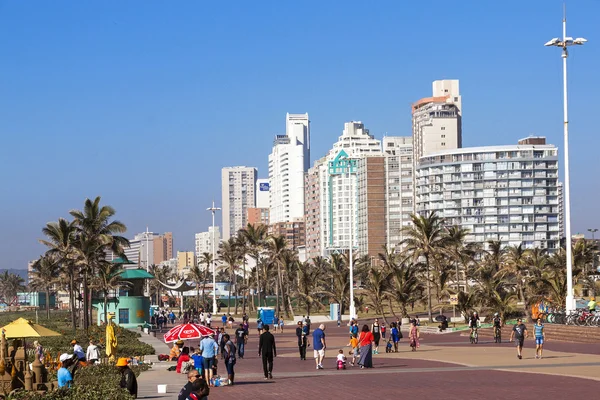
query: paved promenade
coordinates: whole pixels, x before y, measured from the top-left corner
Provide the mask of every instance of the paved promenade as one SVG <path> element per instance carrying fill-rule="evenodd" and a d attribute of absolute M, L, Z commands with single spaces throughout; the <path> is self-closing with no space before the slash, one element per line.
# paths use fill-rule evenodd
<path fill-rule="evenodd" d="M 211 389 L 211 399 L 272 398 L 284 395 L 285 399 L 332 398 L 366 399 L 372 395 L 383 396 L 415 395 L 422 399 L 455 399 L 478 396 L 488 399 L 528 399 L 535 393 L 535 398 L 567 398 L 571 395 L 595 397 L 600 386 L 600 345 L 577 345 L 561 342 L 548 342 L 542 360 L 535 359 L 535 347 L 532 339 L 526 341 L 523 360 L 517 359 L 513 343 L 496 344 L 483 342 L 477 345 L 470 345 L 467 338 L 459 334 L 437 335 L 422 335 L 421 348 L 416 352 L 411 352 L 405 339 L 402 340 L 399 353 L 386 354 L 382 345 L 379 354 L 374 356 L 374 368 L 369 370 L 349 367 L 341 372 L 335 369 L 335 357 L 340 348 L 347 354 L 347 328 L 328 324 L 326 331 L 328 347 L 324 370 L 316 370 L 314 360 L 301 361 L 298 356 L 294 330 L 288 327 L 284 334 L 276 333 L 278 356 L 275 360 L 274 379 L 264 381 L 261 361 L 257 353 L 257 334 L 252 329 L 245 357 L 236 364 L 236 385 Z M 180 389 L 185 383 L 185 377 L 165 369 L 174 363 L 162 362 L 139 377 L 140 399 L 176 399 Z M 148 337 L 147 342 L 160 347 L 159 353 L 166 353 L 165 345 L 155 338 Z M 157 384 L 168 384 L 167 395 L 157 395 Z M 196 347 L 198 342 L 194 341 L 188 344 Z M 313 354 L 309 347 L 308 357 Z"/>

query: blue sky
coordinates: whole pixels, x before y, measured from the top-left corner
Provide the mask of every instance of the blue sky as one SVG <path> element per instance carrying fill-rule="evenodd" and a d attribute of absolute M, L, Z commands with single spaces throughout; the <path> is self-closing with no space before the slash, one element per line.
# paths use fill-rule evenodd
<path fill-rule="evenodd" d="M 220 203 L 220 171 L 223 166 L 240 165 L 257 166 L 261 178 L 266 176 L 267 157 L 275 134 L 284 132 L 285 112 L 309 113 L 312 123 L 312 159 L 323 156 L 340 134 L 345 121 L 362 120 L 374 135 L 411 135 L 410 103 L 430 94 L 433 79 L 460 79 L 463 102 L 463 146 L 510 144 L 530 134 L 544 135 L 562 150 L 562 94 L 560 50 L 542 46 L 547 40 L 561 35 L 562 2 L 554 0 L 486 2 L 474 1 L 448 2 L 358 1 L 262 1 L 255 2 L 65 1 L 0 1 L 0 177 L 3 189 L 0 204 L 0 268 L 21 268 L 44 251 L 38 243 L 44 223 L 66 216 L 69 209 L 81 207 L 85 198 L 101 195 L 104 202 L 115 207 L 132 234 L 146 229 L 174 232 L 175 249 L 193 249 L 193 233 L 207 229 L 211 216 L 205 211 L 214 197 Z M 568 1 L 568 35 L 587 37 L 589 44 L 572 50 L 569 62 L 573 233 L 600 226 L 597 209 L 600 137 L 594 111 L 597 107 L 600 24 L 600 1 Z"/>

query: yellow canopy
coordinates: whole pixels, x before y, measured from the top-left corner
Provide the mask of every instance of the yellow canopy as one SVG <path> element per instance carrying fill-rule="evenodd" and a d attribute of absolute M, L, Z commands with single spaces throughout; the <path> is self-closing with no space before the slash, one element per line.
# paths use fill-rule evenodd
<path fill-rule="evenodd" d="M 25 338 L 40 337 L 59 336 L 63 335 L 59 333 L 32 322 L 23 318 L 20 318 L 1 328 L 4 332 L 6 338 Z"/>

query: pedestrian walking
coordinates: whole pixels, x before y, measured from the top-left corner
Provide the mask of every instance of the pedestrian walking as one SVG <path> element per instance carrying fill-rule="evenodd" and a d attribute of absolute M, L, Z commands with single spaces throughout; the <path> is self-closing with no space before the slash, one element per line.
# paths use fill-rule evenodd
<path fill-rule="evenodd" d="M 392 327 L 390 333 L 394 348 L 394 352 L 398 352 L 398 344 L 400 340 L 401 336 L 401 332 L 399 328 L 396 324 L 397 323 L 392 323 Z"/>
<path fill-rule="evenodd" d="M 419 346 L 420 332 L 417 320 L 412 320 L 412 321 L 409 333 L 409 341 L 412 351 L 417 351 L 415 350 L 421 346 Z"/>
<path fill-rule="evenodd" d="M 226 314 L 223 314 L 221 318 L 222 323 L 222 327 L 225 328 L 226 326 L 227 321 L 227 317 Z"/>
<path fill-rule="evenodd" d="M 134 398 L 137 398 L 138 389 L 137 380 L 133 371 L 129 367 L 126 358 L 119 358 L 116 364 L 116 366 L 119 371 L 121 375 L 120 386 L 121 388 L 125 388 Z"/>
<path fill-rule="evenodd" d="M 374 341 L 374 337 L 372 333 L 369 329 L 368 325 L 364 324 L 362 328 L 358 341 L 359 351 L 360 356 L 358 361 L 358 365 L 360 365 L 361 369 L 366 368 L 373 368 L 372 359 L 372 346 Z"/>
<path fill-rule="evenodd" d="M 306 360 L 306 349 L 307 339 L 303 329 L 302 321 L 299 321 L 297 325 L 298 325 L 296 329 L 296 335 L 298 340 L 298 344 L 300 356 L 300 360 Z"/>
<path fill-rule="evenodd" d="M 273 360 L 276 356 L 276 350 L 275 337 L 269 331 L 269 326 L 264 324 L 264 333 L 260 334 L 259 343 L 258 355 L 262 356 L 263 370 L 265 379 L 273 379 L 272 373 L 273 367 Z"/>
<path fill-rule="evenodd" d="M 258 318 L 257 321 L 257 327 L 258 335 L 260 336 L 262 333 L 264 326 L 264 324 L 261 318 Z"/>
<path fill-rule="evenodd" d="M 379 354 L 378 350 L 379 348 L 379 344 L 381 336 L 381 332 L 379 323 L 377 317 L 371 327 L 371 331 L 373 335 L 375 347 L 373 351 L 373 354 Z"/>
<path fill-rule="evenodd" d="M 279 318 L 275 315 L 273 319 L 273 322 L 274 332 L 277 333 L 279 325 Z"/>
<path fill-rule="evenodd" d="M 238 328 L 236 329 L 235 334 L 238 353 L 239 358 L 242 359 L 244 358 L 245 346 L 245 345 L 247 341 L 247 332 L 244 328 L 243 324 L 241 323 L 240 323 Z"/>
<path fill-rule="evenodd" d="M 536 344 L 536 360 L 537 358 L 541 359 L 542 358 L 543 346 L 545 339 L 545 333 L 544 326 L 540 318 L 538 318 L 537 321 L 536 325 L 534 325 L 534 333 Z"/>
<path fill-rule="evenodd" d="M 382 322 L 381 325 L 380 329 L 381 333 L 381 336 L 384 340 L 385 342 L 386 336 L 386 331 L 387 331 L 386 327 L 385 322 Z"/>
<path fill-rule="evenodd" d="M 522 319 L 519 318 L 511 333 L 510 341 L 512 341 L 514 337 L 516 343 L 517 349 L 517 355 L 518 359 L 522 359 L 522 350 L 524 342 L 524 339 L 528 337 L 528 332 L 526 326 L 522 323 Z"/>
<path fill-rule="evenodd" d="M 314 356 L 316 364 L 316 370 L 323 369 L 323 362 L 325 355 L 326 346 L 325 337 L 325 325 L 321 324 L 313 333 L 313 344 Z"/>
<path fill-rule="evenodd" d="M 224 337 L 225 342 L 224 351 L 224 359 L 228 376 L 228 384 L 233 385 L 235 376 L 234 367 L 236 363 L 236 347 L 231 340 L 229 334 L 225 334 Z"/>

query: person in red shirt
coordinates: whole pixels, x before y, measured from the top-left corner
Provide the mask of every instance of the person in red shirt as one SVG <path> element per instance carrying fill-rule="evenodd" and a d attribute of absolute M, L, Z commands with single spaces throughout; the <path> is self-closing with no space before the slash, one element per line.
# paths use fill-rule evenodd
<path fill-rule="evenodd" d="M 190 356 L 189 355 L 189 347 L 183 347 L 182 352 L 177 361 L 176 371 L 177 373 L 181 373 L 182 363 L 185 362 L 190 362 L 191 360 Z"/>
<path fill-rule="evenodd" d="M 358 341 L 359 341 L 359 347 L 360 357 L 358 361 L 358 365 L 362 368 L 373 368 L 372 359 L 372 346 L 374 341 L 374 337 L 372 333 L 369 328 L 369 326 L 365 324 L 362 328 Z"/>

